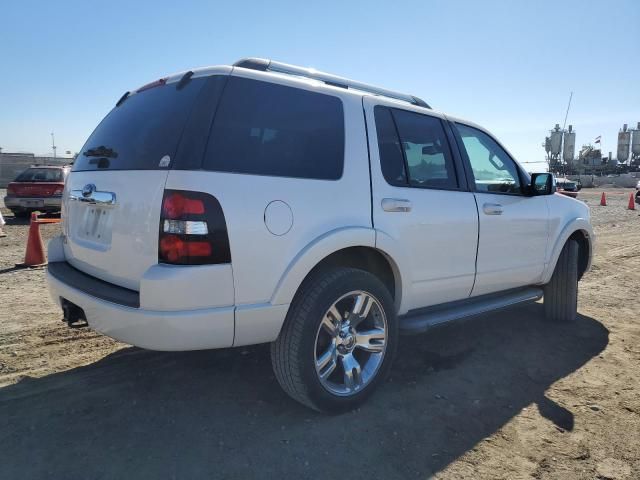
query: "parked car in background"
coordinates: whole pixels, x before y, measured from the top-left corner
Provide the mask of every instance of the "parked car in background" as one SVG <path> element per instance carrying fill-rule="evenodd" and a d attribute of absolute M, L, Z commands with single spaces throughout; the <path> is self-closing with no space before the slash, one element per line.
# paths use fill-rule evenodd
<path fill-rule="evenodd" d="M 391 366 L 401 331 L 419 334 L 444 323 L 543 298 L 547 318 L 554 323 L 576 319 L 578 282 L 591 264 L 593 234 L 588 205 L 556 194 L 551 173 L 528 174 L 488 131 L 473 123 L 436 112 L 419 98 L 304 68 L 260 59 L 247 59 L 230 66 L 211 67 L 172 75 L 126 93 L 88 139 L 68 178 L 63 199 L 63 234 L 50 240 L 47 279 L 51 293 L 70 326 L 87 325 L 114 338 L 141 347 L 160 350 L 194 350 L 269 343 L 275 376 L 284 390 L 296 400 L 320 411 L 341 411 L 359 405 L 383 381 Z"/>
<path fill-rule="evenodd" d="M 34 211 L 53 213 L 61 211 L 62 196 L 66 179 L 71 167 L 67 165 L 63 166 L 32 166 L 21 173 L 13 182 L 9 183 L 4 201 L 5 206 L 13 212 L 16 217 L 27 217 Z"/>
<path fill-rule="evenodd" d="M 556 178 L 556 188 L 558 193 L 568 196 L 572 198 L 576 198 L 580 189 L 577 183 L 565 178 Z"/>

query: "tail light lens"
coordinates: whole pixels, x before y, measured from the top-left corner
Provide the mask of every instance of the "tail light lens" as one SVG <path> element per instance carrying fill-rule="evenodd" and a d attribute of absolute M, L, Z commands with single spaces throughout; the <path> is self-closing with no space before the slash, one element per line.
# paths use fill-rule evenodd
<path fill-rule="evenodd" d="M 159 230 L 159 262 L 171 264 L 190 265 L 215 264 L 230 263 L 231 259 L 226 222 L 221 206 L 216 198 L 208 194 L 199 192 L 172 190 L 165 190 L 163 198 Z"/>
<path fill-rule="evenodd" d="M 63 194 L 64 186 L 65 185 L 58 185 L 60 186 L 56 186 L 55 191 L 54 189 L 53 195 L 57 195 L 55 196 L 61 195 Z"/>
<path fill-rule="evenodd" d="M 16 189 L 14 184 L 10 183 L 7 187 L 7 194 L 9 195 L 13 195 L 16 193 Z"/>

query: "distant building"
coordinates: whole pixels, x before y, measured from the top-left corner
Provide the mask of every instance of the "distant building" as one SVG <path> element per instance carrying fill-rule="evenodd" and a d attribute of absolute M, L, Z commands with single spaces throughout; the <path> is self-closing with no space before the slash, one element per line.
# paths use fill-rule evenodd
<path fill-rule="evenodd" d="M 65 157 L 59 157 L 55 158 L 46 156 L 37 156 L 33 153 L 11 152 L 5 152 L 0 149 L 0 188 L 5 188 L 9 182 L 13 181 L 15 177 L 31 165 L 64 165 L 73 162 L 73 158 Z"/>

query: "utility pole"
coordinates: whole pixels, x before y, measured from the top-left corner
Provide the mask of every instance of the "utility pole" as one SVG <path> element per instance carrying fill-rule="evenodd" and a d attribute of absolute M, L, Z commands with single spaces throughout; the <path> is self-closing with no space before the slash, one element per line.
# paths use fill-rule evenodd
<path fill-rule="evenodd" d="M 53 131 L 52 133 L 51 131 L 52 145 L 53 154 L 54 164 L 56 160 L 56 150 L 57 148 L 55 144 L 55 139 Z"/>

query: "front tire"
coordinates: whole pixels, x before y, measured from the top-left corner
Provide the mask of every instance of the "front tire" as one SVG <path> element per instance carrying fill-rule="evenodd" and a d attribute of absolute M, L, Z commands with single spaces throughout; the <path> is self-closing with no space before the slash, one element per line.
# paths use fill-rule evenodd
<path fill-rule="evenodd" d="M 395 354 L 398 336 L 398 328 L 393 301 L 389 292 L 382 282 L 369 272 L 352 268 L 337 267 L 317 270 L 306 279 L 295 296 L 278 339 L 271 345 L 271 359 L 276 378 L 284 390 L 295 400 L 315 410 L 325 412 L 340 412 L 352 409 L 362 403 L 387 376 Z"/>
<path fill-rule="evenodd" d="M 578 260 L 579 248 L 578 243 L 574 240 L 568 240 L 564 246 L 559 257 L 551 280 L 544 288 L 544 299 L 545 315 L 548 320 L 556 322 L 567 322 L 575 320 L 577 313 L 578 281 Z"/>

